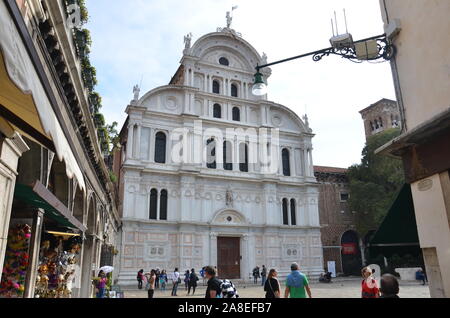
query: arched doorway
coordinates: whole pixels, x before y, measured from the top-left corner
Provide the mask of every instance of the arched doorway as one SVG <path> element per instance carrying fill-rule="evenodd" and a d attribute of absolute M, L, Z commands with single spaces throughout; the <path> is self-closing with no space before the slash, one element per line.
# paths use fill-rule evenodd
<path fill-rule="evenodd" d="M 359 239 L 358 234 L 354 231 L 350 230 L 345 232 L 342 236 L 341 241 L 341 250 L 342 268 L 344 275 L 359 275 L 361 270 L 362 262 L 361 253 L 359 245 Z"/>

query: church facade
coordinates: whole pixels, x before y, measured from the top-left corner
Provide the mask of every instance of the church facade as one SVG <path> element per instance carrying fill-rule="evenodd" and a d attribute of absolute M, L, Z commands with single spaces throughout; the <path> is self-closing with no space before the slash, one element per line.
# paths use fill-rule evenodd
<path fill-rule="evenodd" d="M 237 280 L 250 280 L 252 269 L 257 265 L 277 269 L 282 277 L 287 275 L 292 262 L 298 262 L 303 272 L 315 276 L 323 271 L 323 259 L 318 208 L 318 185 L 314 176 L 312 157 L 312 132 L 305 116 L 304 121 L 287 107 L 267 100 L 267 96 L 257 97 L 251 91 L 256 64 L 263 65 L 266 61 L 266 54 L 261 55 L 235 31 L 227 27 L 203 36 L 191 46 L 191 35 L 185 36 L 185 48 L 180 67 L 168 85 L 156 88 L 139 98 L 139 88 L 135 86 L 135 97 L 126 110 L 128 118 L 121 132 L 120 164 L 116 165 L 121 200 L 120 205 L 123 223 L 120 252 L 120 272 L 118 277 L 120 285 L 135 285 L 137 270 L 166 269 L 170 274 L 176 267 L 182 272 L 192 268 L 198 270 L 207 265 L 218 266 L 219 277 Z M 267 68 L 261 71 L 267 79 L 271 70 Z"/>

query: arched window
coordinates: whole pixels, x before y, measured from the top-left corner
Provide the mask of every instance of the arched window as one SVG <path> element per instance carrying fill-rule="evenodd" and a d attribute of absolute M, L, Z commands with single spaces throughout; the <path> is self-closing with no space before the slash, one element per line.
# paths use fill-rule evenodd
<path fill-rule="evenodd" d="M 291 199 L 290 205 L 291 211 L 291 225 L 297 225 L 296 220 L 296 201 L 295 199 Z"/>
<path fill-rule="evenodd" d="M 219 62 L 220 64 L 225 66 L 229 66 L 229 60 L 227 58 L 223 57 L 222 56 L 219 60 Z"/>
<path fill-rule="evenodd" d="M 234 97 L 238 97 L 238 88 L 236 84 L 232 84 L 231 87 L 231 96 Z"/>
<path fill-rule="evenodd" d="M 234 107 L 232 111 L 232 115 L 233 121 L 240 121 L 240 109 L 238 107 Z"/>
<path fill-rule="evenodd" d="M 240 171 L 243 172 L 247 172 L 249 171 L 248 158 L 248 145 L 245 143 L 241 143 L 239 147 L 239 155 Z"/>
<path fill-rule="evenodd" d="M 214 104 L 213 113 L 213 117 L 216 118 L 220 118 L 218 119 L 222 118 L 221 112 L 222 113 L 221 105 L 217 104 Z"/>
<path fill-rule="evenodd" d="M 166 163 L 166 136 L 163 132 L 159 132 L 156 134 L 155 141 L 155 162 L 158 163 Z"/>
<path fill-rule="evenodd" d="M 379 121 L 380 127 L 383 127 L 383 121 L 381 117 L 380 116 Z"/>
<path fill-rule="evenodd" d="M 150 195 L 150 209 L 149 218 L 152 220 L 157 220 L 157 206 L 158 196 L 158 192 L 156 189 L 152 189 Z"/>
<path fill-rule="evenodd" d="M 168 198 L 168 194 L 167 190 L 163 190 L 161 191 L 160 202 L 160 220 L 167 220 L 167 214 Z"/>
<path fill-rule="evenodd" d="M 215 169 L 217 168 L 216 157 L 216 143 L 215 139 L 212 138 L 207 141 L 207 168 L 211 169 Z"/>
<path fill-rule="evenodd" d="M 283 225 L 289 225 L 288 214 L 288 201 L 287 199 L 283 199 L 282 204 L 283 221 Z"/>
<path fill-rule="evenodd" d="M 283 174 L 285 176 L 291 176 L 290 165 L 290 155 L 289 150 L 285 148 L 285 149 L 282 150 L 282 156 Z"/>
<path fill-rule="evenodd" d="M 233 151 L 232 150 L 232 143 L 228 141 L 225 141 L 223 144 L 223 158 L 224 170 L 232 171 L 233 170 L 232 155 Z"/>
<path fill-rule="evenodd" d="M 218 94 L 220 94 L 220 83 L 218 81 L 214 80 L 213 83 L 213 93 Z"/>

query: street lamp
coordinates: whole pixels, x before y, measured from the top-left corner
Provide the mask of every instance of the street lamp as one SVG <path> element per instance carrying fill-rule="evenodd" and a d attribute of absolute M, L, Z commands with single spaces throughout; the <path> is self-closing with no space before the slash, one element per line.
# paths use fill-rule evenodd
<path fill-rule="evenodd" d="M 334 37 L 330 40 L 332 47 L 296 56 L 270 63 L 256 66 L 256 72 L 252 92 L 256 96 L 262 96 L 267 94 L 268 89 L 260 69 L 274 65 L 305 57 L 312 56 L 314 62 L 319 62 L 324 56 L 337 55 L 356 63 L 361 63 L 364 61 L 373 61 L 381 59 L 388 61 L 392 59 L 395 56 L 396 50 L 395 46 L 390 43 L 385 34 L 364 39 L 354 42 L 350 34 L 346 34 L 343 36 L 338 36 Z"/>
<path fill-rule="evenodd" d="M 255 79 L 254 84 L 252 88 L 252 91 L 253 95 L 258 96 L 262 96 L 267 94 L 267 85 L 264 81 L 263 78 L 263 74 L 259 72 L 259 69 L 258 71 L 255 75 Z"/>

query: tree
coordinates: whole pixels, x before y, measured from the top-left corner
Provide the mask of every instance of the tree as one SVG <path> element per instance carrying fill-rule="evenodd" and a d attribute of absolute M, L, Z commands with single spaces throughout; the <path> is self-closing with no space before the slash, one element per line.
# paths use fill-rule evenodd
<path fill-rule="evenodd" d="M 364 234 L 371 230 L 378 228 L 387 213 L 395 198 L 398 192 L 405 182 L 404 178 L 403 165 L 401 160 L 390 157 L 380 154 L 375 154 L 376 150 L 400 134 L 400 129 L 390 129 L 369 138 L 362 153 L 362 159 L 361 164 L 350 167 L 348 175 L 350 184 L 350 190 L 351 196 L 349 200 L 350 208 L 356 212 L 356 225 L 359 233 Z"/>

